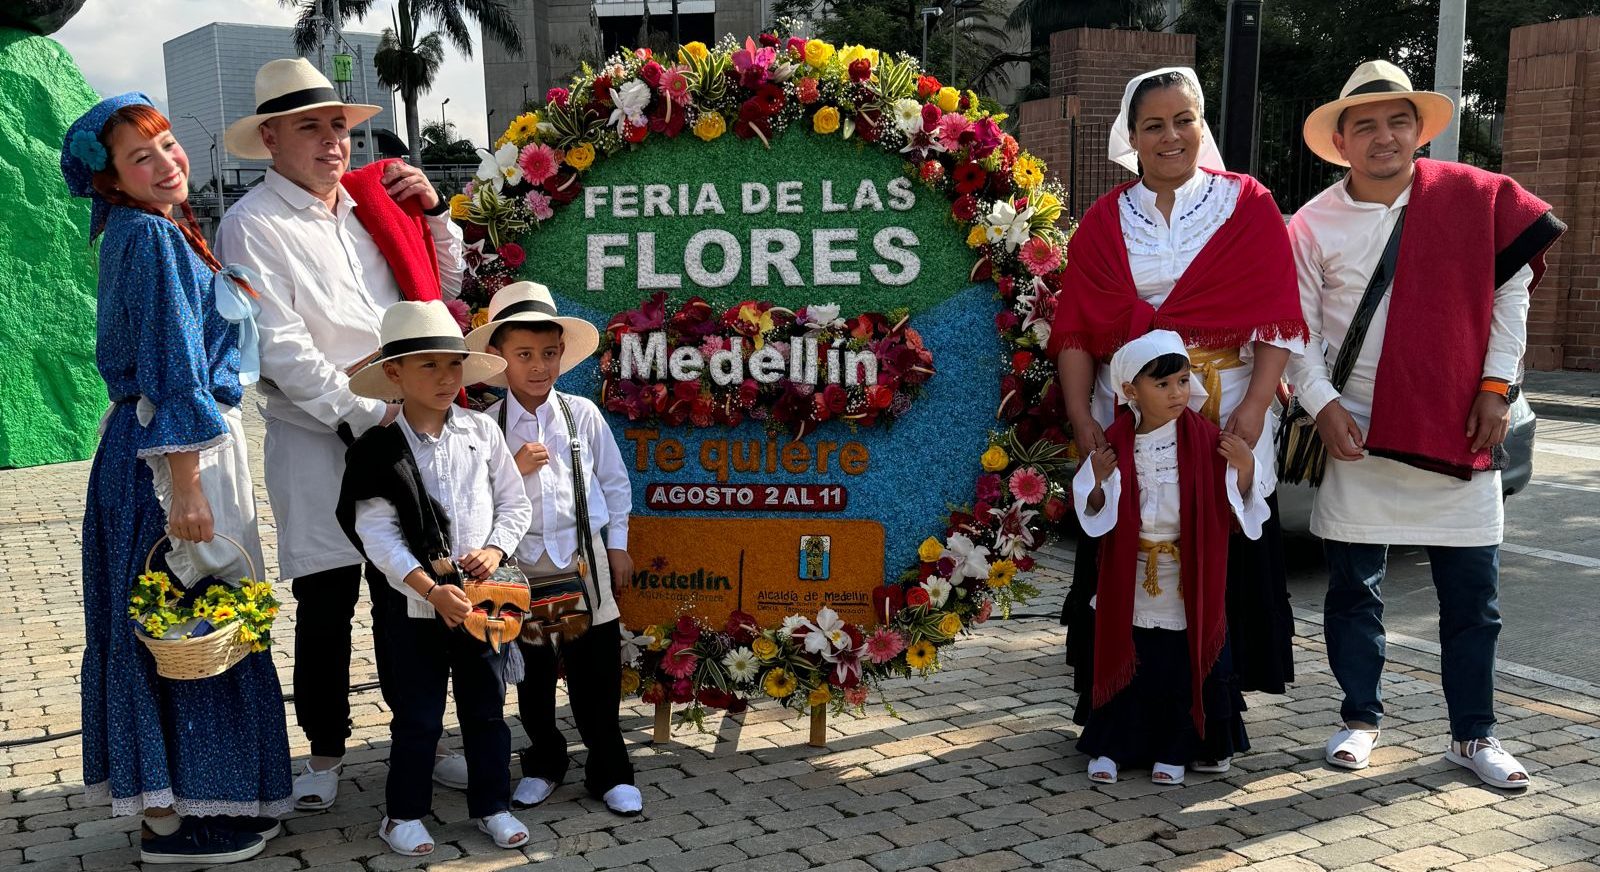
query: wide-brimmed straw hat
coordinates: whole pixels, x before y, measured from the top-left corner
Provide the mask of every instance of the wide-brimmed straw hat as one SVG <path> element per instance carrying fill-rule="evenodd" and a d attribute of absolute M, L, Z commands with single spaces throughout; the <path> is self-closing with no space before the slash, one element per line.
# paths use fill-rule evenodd
<path fill-rule="evenodd" d="M 1346 109 L 1364 104 L 1400 99 L 1409 100 L 1416 108 L 1420 130 L 1418 147 L 1426 144 L 1447 128 L 1456 110 L 1449 97 L 1437 92 L 1414 90 L 1410 79 L 1401 69 L 1386 61 L 1377 60 L 1363 63 L 1356 69 L 1343 88 L 1339 99 L 1319 107 L 1308 116 L 1303 127 L 1303 136 L 1308 148 L 1325 160 L 1339 166 L 1349 166 L 1349 162 L 1342 157 L 1333 141 L 1340 116 Z"/>
<path fill-rule="evenodd" d="M 350 391 L 360 396 L 392 402 L 401 398 L 398 386 L 389 380 L 383 369 L 383 363 L 412 355 L 441 353 L 465 355 L 463 385 L 482 384 L 505 370 L 506 361 L 493 355 L 470 351 L 457 323 L 447 307 L 440 301 L 418 302 L 405 301 L 391 305 L 383 314 L 380 337 L 382 345 L 378 357 L 350 378 Z"/>
<path fill-rule="evenodd" d="M 227 128 L 224 138 L 225 149 L 237 157 L 251 159 L 270 159 L 271 155 L 263 142 L 258 129 L 262 122 L 274 118 L 327 107 L 344 107 L 347 127 L 352 127 L 380 113 L 381 107 L 374 105 L 345 103 L 328 79 L 305 58 L 269 60 L 256 74 L 255 82 L 256 112 L 236 121 Z"/>
<path fill-rule="evenodd" d="M 559 370 L 563 374 L 595 352 L 600 341 L 597 327 L 584 319 L 559 315 L 550 291 L 545 285 L 527 281 L 519 281 L 506 286 L 496 293 L 491 301 L 488 322 L 470 332 L 466 340 L 469 350 L 484 351 L 496 331 L 509 322 L 556 323 L 562 328 L 562 337 L 565 347 Z M 495 386 L 506 386 L 503 374 L 489 379 L 486 383 Z"/>

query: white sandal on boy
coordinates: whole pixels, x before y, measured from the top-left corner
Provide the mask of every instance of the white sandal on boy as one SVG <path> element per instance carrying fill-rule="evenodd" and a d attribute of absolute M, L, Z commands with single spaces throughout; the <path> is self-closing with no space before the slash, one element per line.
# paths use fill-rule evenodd
<path fill-rule="evenodd" d="M 636 816 L 642 812 L 642 796 L 637 787 L 631 784 L 620 784 L 614 786 L 603 795 L 602 801 L 612 813 L 626 817 Z"/>
<path fill-rule="evenodd" d="M 1325 747 L 1325 761 L 1332 766 L 1352 770 L 1360 770 L 1368 767 L 1371 753 L 1377 743 L 1380 731 L 1376 729 L 1362 729 L 1344 728 L 1337 731 L 1328 741 Z M 1352 759 L 1348 760 L 1338 757 L 1342 753 L 1349 754 Z"/>
<path fill-rule="evenodd" d="M 425 825 L 419 820 L 393 821 L 385 815 L 380 823 L 379 836 L 395 853 L 409 857 L 427 856 L 434 851 L 434 843 Z"/>
<path fill-rule="evenodd" d="M 1181 765 L 1176 765 L 1160 763 L 1156 763 L 1152 765 L 1151 779 L 1154 784 L 1169 786 L 1182 785 L 1185 778 L 1185 767 Z"/>
<path fill-rule="evenodd" d="M 497 846 L 504 849 L 513 849 L 521 846 L 527 842 L 529 833 L 525 825 L 508 811 L 502 811 L 493 815 L 478 819 L 478 829 L 492 838 Z"/>
<path fill-rule="evenodd" d="M 1113 759 L 1103 756 L 1094 758 L 1088 764 L 1087 771 L 1089 779 L 1096 784 L 1116 784 L 1118 779 L 1118 767 Z"/>
<path fill-rule="evenodd" d="M 1197 773 L 1216 774 L 1227 773 L 1231 767 L 1231 756 L 1214 761 L 1198 761 L 1192 762 L 1189 768 Z"/>
<path fill-rule="evenodd" d="M 305 811 L 317 811 L 329 809 L 336 800 L 342 764 L 326 770 L 314 770 L 308 761 L 305 765 L 304 772 L 295 778 L 292 787 L 292 793 L 295 809 Z"/>
<path fill-rule="evenodd" d="M 443 786 L 459 790 L 466 790 L 468 786 L 468 768 L 466 759 L 462 754 L 447 752 L 436 752 L 432 777 L 435 782 Z"/>
<path fill-rule="evenodd" d="M 518 783 L 514 791 L 512 799 L 513 807 L 518 809 L 531 808 L 540 804 L 550 797 L 556 788 L 556 784 L 546 779 L 535 777 L 523 777 Z"/>
<path fill-rule="evenodd" d="M 1484 782 L 1497 787 L 1509 789 L 1524 789 L 1530 785 L 1529 775 L 1510 753 L 1504 750 L 1498 740 L 1493 737 L 1484 737 L 1458 743 L 1453 740 L 1449 749 L 1444 755 L 1446 760 L 1473 771 Z M 1458 745 L 1464 745 L 1464 753 L 1457 750 Z M 1514 775 L 1522 775 L 1517 780 Z"/>

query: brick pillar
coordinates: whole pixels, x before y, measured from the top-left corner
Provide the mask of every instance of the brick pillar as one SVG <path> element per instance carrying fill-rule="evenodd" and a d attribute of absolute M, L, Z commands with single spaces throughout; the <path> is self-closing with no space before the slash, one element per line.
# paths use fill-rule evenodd
<path fill-rule="evenodd" d="M 1547 255 L 1548 270 L 1534 295 L 1528 323 L 1527 367 L 1540 370 L 1569 369 L 1600 370 L 1600 16 L 1520 27 L 1511 31 L 1502 170 L 1552 205 L 1556 215 L 1569 225 L 1569 232 Z"/>
<path fill-rule="evenodd" d="M 1079 216 L 1099 196 L 1129 177 L 1125 170 L 1107 161 L 1106 152 L 1110 126 L 1118 113 L 1126 82 L 1140 73 L 1166 66 L 1194 66 L 1195 40 L 1193 35 L 1141 31 L 1080 28 L 1053 33 L 1050 42 L 1050 97 L 1024 103 L 1020 108 L 1017 136 L 1022 145 L 1045 160 L 1051 175 L 1070 187 L 1076 184 Z M 1069 158 L 1072 121 L 1067 114 L 1068 98 L 1077 98 L 1077 170 L 1075 174 Z"/>

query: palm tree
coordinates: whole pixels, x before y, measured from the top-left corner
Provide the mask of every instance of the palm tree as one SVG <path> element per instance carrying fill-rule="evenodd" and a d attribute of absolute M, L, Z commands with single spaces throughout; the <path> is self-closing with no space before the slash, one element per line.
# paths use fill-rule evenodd
<path fill-rule="evenodd" d="M 400 92 L 406 111 L 407 130 L 412 163 L 421 164 L 422 141 L 418 97 L 430 90 L 444 58 L 444 44 L 447 39 L 463 57 L 470 58 L 473 50 L 471 20 L 480 25 L 486 38 L 493 38 L 512 53 L 521 53 L 522 43 L 515 19 L 501 0 L 397 0 L 391 26 L 383 31 L 374 60 L 379 81 Z M 425 22 L 431 22 L 436 29 L 428 33 L 423 32 Z"/>
<path fill-rule="evenodd" d="M 375 0 L 279 0 L 280 6 L 295 8 L 300 11 L 294 26 L 294 46 L 303 56 L 321 50 L 333 28 L 333 19 L 337 11 L 340 22 L 352 18 L 360 20 L 371 10 Z"/>

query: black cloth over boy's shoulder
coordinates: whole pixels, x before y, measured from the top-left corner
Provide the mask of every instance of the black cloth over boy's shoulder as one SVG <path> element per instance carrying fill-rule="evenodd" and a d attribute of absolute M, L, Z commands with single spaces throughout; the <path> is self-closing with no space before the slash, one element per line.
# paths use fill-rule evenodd
<path fill-rule="evenodd" d="M 356 503 L 369 499 L 385 499 L 396 508 L 403 539 L 426 572 L 432 575 L 428 555 L 449 552 L 449 519 L 443 507 L 426 492 L 418 465 L 399 423 L 395 423 L 369 429 L 352 443 L 346 453 L 346 464 L 335 514 L 339 524 L 355 547 L 366 557 L 365 549 L 355 529 Z"/>

